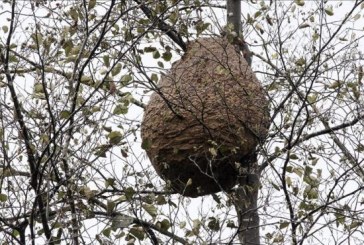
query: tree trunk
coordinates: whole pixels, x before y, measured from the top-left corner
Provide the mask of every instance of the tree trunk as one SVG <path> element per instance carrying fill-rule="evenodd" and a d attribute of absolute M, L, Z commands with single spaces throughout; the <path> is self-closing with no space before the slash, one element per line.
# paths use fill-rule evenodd
<path fill-rule="evenodd" d="M 244 245 L 253 244 L 258 245 L 260 244 L 259 233 L 259 219 L 257 203 L 259 186 L 260 186 L 259 176 L 258 174 L 254 174 L 249 171 L 245 172 L 247 170 L 245 169 L 239 178 L 239 185 L 235 192 L 234 198 L 234 204 L 237 212 L 239 225 L 238 230 L 238 235 L 240 242 Z M 227 22 L 228 26 L 232 25 L 232 30 L 236 33 L 237 37 L 241 37 L 241 0 L 227 0 Z M 248 163 L 248 165 L 257 165 L 256 160 L 252 163 Z"/>
<path fill-rule="evenodd" d="M 258 245 L 260 244 L 259 233 L 259 219 L 257 203 L 259 186 L 260 185 L 259 176 L 256 174 L 246 174 L 243 176 L 239 177 L 239 185 L 235 192 L 234 199 L 234 204 L 237 212 L 239 225 L 238 230 L 238 236 L 241 244 L 246 245 L 251 244 Z"/>
<path fill-rule="evenodd" d="M 227 0 L 227 21 L 228 25 L 233 25 L 233 29 L 235 33 L 236 31 L 237 36 L 240 36 L 241 32 L 241 0 Z"/>

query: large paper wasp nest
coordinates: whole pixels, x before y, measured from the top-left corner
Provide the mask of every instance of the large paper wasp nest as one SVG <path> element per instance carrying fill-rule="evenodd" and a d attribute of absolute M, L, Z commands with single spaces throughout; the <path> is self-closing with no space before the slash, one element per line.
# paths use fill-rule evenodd
<path fill-rule="evenodd" d="M 189 43 L 188 48 L 182 59 L 174 63 L 168 74 L 163 75 L 157 89 L 151 96 L 150 101 L 146 108 L 142 124 L 141 133 L 144 147 L 154 167 L 159 175 L 170 184 L 173 189 L 185 196 L 194 197 L 231 189 L 236 183 L 238 172 L 238 166 L 254 153 L 258 143 L 266 137 L 269 125 L 268 102 L 262 87 L 245 60 L 232 44 L 221 38 L 207 38 L 197 40 Z"/>

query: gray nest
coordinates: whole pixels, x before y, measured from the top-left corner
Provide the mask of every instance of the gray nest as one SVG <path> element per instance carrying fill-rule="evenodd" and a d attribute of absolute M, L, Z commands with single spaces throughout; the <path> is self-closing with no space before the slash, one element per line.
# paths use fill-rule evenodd
<path fill-rule="evenodd" d="M 266 137 L 269 125 L 268 102 L 263 89 L 250 67 L 235 47 L 226 40 L 221 38 L 208 38 L 196 40 L 188 44 L 188 48 L 182 59 L 174 63 L 168 74 L 163 75 L 157 89 L 151 96 L 150 101 L 146 108 L 142 124 L 141 133 L 144 147 L 157 173 L 176 191 L 185 196 L 195 197 L 218 192 L 223 190 L 228 191 L 235 185 L 238 174 L 238 166 L 254 153 L 258 144 Z"/>

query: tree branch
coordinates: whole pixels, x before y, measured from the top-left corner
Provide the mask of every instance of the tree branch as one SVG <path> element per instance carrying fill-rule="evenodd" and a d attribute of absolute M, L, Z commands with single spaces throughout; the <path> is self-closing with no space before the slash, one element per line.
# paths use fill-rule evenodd
<path fill-rule="evenodd" d="M 148 18 L 152 21 L 153 21 L 153 25 L 156 25 L 158 29 L 162 31 L 169 37 L 178 45 L 182 48 L 183 52 L 187 50 L 187 47 L 185 43 L 179 33 L 170 25 L 165 22 L 159 18 L 154 17 L 153 14 L 152 10 L 145 5 L 145 4 L 138 0 L 134 0 L 139 6 L 139 7 Z"/>

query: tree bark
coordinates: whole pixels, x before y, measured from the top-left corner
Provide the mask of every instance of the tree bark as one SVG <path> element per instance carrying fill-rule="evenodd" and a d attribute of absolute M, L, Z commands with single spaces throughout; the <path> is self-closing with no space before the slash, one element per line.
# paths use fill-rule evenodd
<path fill-rule="evenodd" d="M 255 174 L 246 174 L 246 175 L 239 177 L 239 185 L 235 192 L 234 199 L 234 204 L 237 212 L 239 225 L 238 230 L 238 236 L 241 244 L 246 245 L 260 245 L 259 232 L 259 219 L 257 203 L 259 186 L 260 186 L 259 175 Z"/>
<path fill-rule="evenodd" d="M 228 25 L 232 25 L 233 27 L 234 32 L 236 32 L 237 36 L 240 36 L 241 32 L 241 0 L 227 0 L 227 21 Z"/>
<path fill-rule="evenodd" d="M 234 39 L 233 43 L 238 46 L 244 57 L 248 63 L 250 66 L 252 62 L 252 52 L 251 52 L 242 35 L 241 16 L 241 0 L 227 0 L 227 30 L 234 33 Z"/>
<path fill-rule="evenodd" d="M 260 186 L 259 175 L 250 172 L 249 170 L 251 165 L 257 165 L 256 161 L 252 162 L 248 162 L 248 168 L 242 169 L 243 170 L 239 179 L 239 185 L 234 194 L 234 204 L 237 212 L 239 225 L 238 230 L 238 235 L 240 242 L 244 245 L 253 244 L 258 245 L 260 244 L 259 233 L 259 219 L 257 203 L 259 186 Z M 232 29 L 236 34 L 237 38 L 241 37 L 241 0 L 227 0 L 227 22 L 229 29 L 232 24 Z M 251 64 L 251 57 L 250 52 L 244 41 L 242 49 L 244 56 L 247 60 L 249 65 Z M 245 55 L 245 50 L 249 54 Z"/>

